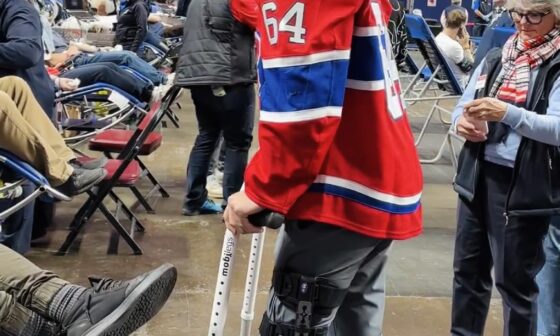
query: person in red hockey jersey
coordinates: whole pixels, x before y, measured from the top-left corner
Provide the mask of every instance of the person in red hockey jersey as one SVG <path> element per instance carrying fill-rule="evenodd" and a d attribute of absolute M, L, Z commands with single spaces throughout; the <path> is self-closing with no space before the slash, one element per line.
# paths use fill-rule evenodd
<path fill-rule="evenodd" d="M 388 251 L 393 241 L 411 238 L 421 234 L 421 207 L 422 175 L 412 135 L 400 96 L 400 88 L 386 25 L 392 9 L 387 1 L 355 0 L 292 1 L 282 0 L 231 0 L 232 13 L 238 20 L 255 27 L 261 38 L 261 59 L 259 64 L 260 96 L 259 150 L 247 167 L 244 190 L 230 197 L 223 217 L 227 228 L 236 234 L 261 232 L 247 221 L 248 216 L 266 209 L 284 214 L 287 219 L 278 240 L 279 248 L 272 281 L 273 288 L 260 329 L 261 335 L 342 335 L 365 336 L 381 335 L 385 293 L 385 273 Z"/>

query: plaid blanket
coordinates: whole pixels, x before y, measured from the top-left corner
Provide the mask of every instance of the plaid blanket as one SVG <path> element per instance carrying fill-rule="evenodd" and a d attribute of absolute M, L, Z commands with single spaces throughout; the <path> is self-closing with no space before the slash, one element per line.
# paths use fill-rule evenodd
<path fill-rule="evenodd" d="M 515 105 L 522 106 L 526 103 L 530 80 L 530 71 L 535 68 L 554 55 L 560 48 L 560 29 L 556 28 L 545 35 L 536 37 L 529 40 L 521 40 L 518 33 L 512 36 L 506 43 L 503 48 L 502 57 L 503 70 L 495 82 L 490 92 L 490 96 Z"/>

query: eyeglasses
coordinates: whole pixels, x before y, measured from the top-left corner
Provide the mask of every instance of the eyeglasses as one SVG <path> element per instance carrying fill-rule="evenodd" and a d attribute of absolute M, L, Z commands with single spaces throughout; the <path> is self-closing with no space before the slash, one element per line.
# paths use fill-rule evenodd
<path fill-rule="evenodd" d="M 545 12 L 534 12 L 522 13 L 515 10 L 509 10 L 509 13 L 511 17 L 514 22 L 520 22 L 524 16 L 529 25 L 530 24 L 540 24 L 542 21 L 543 17 L 551 13 L 551 9 Z"/>

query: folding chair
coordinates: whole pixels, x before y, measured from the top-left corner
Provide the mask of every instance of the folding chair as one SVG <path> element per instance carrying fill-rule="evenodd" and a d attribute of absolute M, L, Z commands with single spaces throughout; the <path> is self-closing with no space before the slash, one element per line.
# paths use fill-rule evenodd
<path fill-rule="evenodd" d="M 51 187 L 49 183 L 45 177 L 29 164 L 20 159 L 13 154 L 5 150 L 0 149 L 0 169 L 14 179 L 12 182 L 0 185 L 0 194 L 5 198 L 15 198 L 17 189 L 27 180 L 36 187 L 35 191 L 22 199 L 11 207 L 5 210 L 0 213 L 0 231 L 2 222 L 10 216 L 18 211 L 37 198 L 45 194 L 57 200 L 69 201 L 72 199 Z"/>
<path fill-rule="evenodd" d="M 416 43 L 426 63 L 426 66 L 431 70 L 432 75 L 428 80 L 422 94 L 429 86 L 436 85 L 444 93 L 434 97 L 424 97 L 420 95 L 414 98 L 405 98 L 405 102 L 435 101 L 424 122 L 420 132 L 414 145 L 419 146 L 435 113 L 437 112 L 441 123 L 447 128 L 445 136 L 436 155 L 429 159 L 421 159 L 420 162 L 428 164 L 435 163 L 442 158 L 446 143 L 450 146 L 452 164 L 456 169 L 457 165 L 456 153 L 451 138 L 462 139 L 454 134 L 450 128 L 450 122 L 443 119 L 443 112 L 449 115 L 453 112 L 446 109 L 439 104 L 444 100 L 457 100 L 463 93 L 463 89 L 455 77 L 445 58 L 436 43 L 433 35 L 425 21 L 422 17 L 416 15 L 406 14 L 405 20 L 409 33 L 410 38 Z"/>
<path fill-rule="evenodd" d="M 77 148 L 81 144 L 93 136 L 124 122 L 138 113 L 146 114 L 146 104 L 124 91 L 107 83 L 97 83 L 92 85 L 83 87 L 71 92 L 61 92 L 55 101 L 58 107 L 58 123 L 61 131 L 77 131 L 78 135 L 70 136 L 65 138 L 66 143 L 75 151 L 83 155 Z M 70 117 L 67 109 L 71 106 L 81 109 L 82 118 L 78 119 Z M 94 108 L 103 108 L 107 110 L 107 115 L 100 117 L 95 116 Z M 92 103 L 101 103 L 104 104 L 93 107 L 88 106 Z"/>
<path fill-rule="evenodd" d="M 421 85 L 420 80 L 426 82 L 431 78 L 432 74 L 430 70 L 427 66 L 425 62 L 419 67 L 411 56 L 409 51 L 406 55 L 405 59 L 405 63 L 408 68 L 409 72 L 399 75 L 401 81 L 406 80 L 408 81 L 408 84 L 403 92 L 403 97 L 406 97 L 410 94 L 415 94 L 417 93 L 410 90 L 415 90 L 416 86 Z"/>
<path fill-rule="evenodd" d="M 145 196 L 141 194 L 137 188 L 133 186 L 130 188 L 139 202 L 130 208 L 134 210 L 140 204 L 149 213 L 155 213 L 154 209 L 150 205 L 147 200 L 158 190 L 163 198 L 168 198 L 169 194 L 147 167 L 142 161 L 139 156 L 146 156 L 150 155 L 161 146 L 163 137 L 160 132 L 153 131 L 148 134 L 143 144 L 139 148 L 138 153 L 133 158 L 139 165 L 142 170 L 142 175 L 147 177 L 154 186 Z M 131 130 L 115 129 L 109 129 L 96 135 L 89 141 L 89 150 L 102 152 L 110 159 L 114 153 L 120 153 L 126 149 L 128 141 L 135 131 Z M 163 111 L 164 115 L 168 115 L 169 105 Z"/>
<path fill-rule="evenodd" d="M 137 183 L 141 175 L 141 167 L 135 159 L 143 145 L 165 115 L 164 111 L 176 97 L 180 88 L 174 87 L 164 97 L 161 105 L 155 103 L 143 119 L 136 130 L 131 133 L 125 148 L 121 151 L 116 159 L 110 160 L 105 167 L 108 172 L 107 177 L 95 188 L 88 192 L 88 199 L 78 211 L 70 226 L 70 231 L 64 242 L 58 251 L 56 255 L 65 255 L 87 223 L 97 209 L 101 211 L 115 230 L 111 234 L 108 253 L 117 253 L 118 249 L 119 236 L 124 239 L 136 255 L 142 254 L 142 250 L 133 237 L 135 231 L 143 231 L 144 228 L 132 212 L 113 191 L 113 187 L 129 187 Z M 123 210 L 129 217 L 133 218 L 130 233 L 121 224 L 118 219 L 119 210 Z M 111 213 L 102 202 L 108 196 L 113 199 L 117 205 L 116 216 Z"/>
<path fill-rule="evenodd" d="M 125 66 L 120 66 L 123 70 L 127 71 L 140 80 L 141 80 L 152 85 L 153 86 L 155 86 L 153 82 L 151 80 L 135 70 Z M 170 109 L 166 110 L 166 115 L 171 121 L 176 128 L 179 128 L 179 119 L 177 115 Z"/>

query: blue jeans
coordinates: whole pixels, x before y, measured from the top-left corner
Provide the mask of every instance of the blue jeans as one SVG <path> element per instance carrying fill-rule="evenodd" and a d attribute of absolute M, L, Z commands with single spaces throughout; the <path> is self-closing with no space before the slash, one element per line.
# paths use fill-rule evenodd
<path fill-rule="evenodd" d="M 544 249 L 546 261 L 544 266 L 537 277 L 537 281 L 540 291 L 538 302 L 538 336 L 560 336 L 560 217 L 553 217 L 549 228 L 549 232 L 544 242 Z"/>
<path fill-rule="evenodd" d="M 163 40 L 163 36 L 165 28 L 164 27 L 162 23 L 158 22 L 156 23 L 150 23 L 148 26 L 148 34 L 146 35 L 145 42 L 149 43 L 153 45 L 158 46 Z"/>
<path fill-rule="evenodd" d="M 206 179 L 211 157 L 222 133 L 224 138 L 225 146 L 225 152 L 223 186 L 224 201 L 232 194 L 240 190 L 243 183 L 244 174 L 248 159 L 248 153 L 252 140 L 252 133 L 254 121 L 255 96 L 253 84 L 239 84 L 225 87 L 226 95 L 221 97 L 214 96 L 210 86 L 197 86 L 190 89 L 195 108 L 199 132 L 189 158 L 187 170 L 187 193 L 185 199 L 184 207 L 190 210 L 198 210 L 203 205 L 207 198 Z"/>
<path fill-rule="evenodd" d="M 102 63 L 86 64 L 69 70 L 63 73 L 60 77 L 67 78 L 78 78 L 81 82 L 80 86 L 86 86 L 102 82 L 113 85 L 125 91 L 139 99 L 146 102 L 150 100 L 153 89 L 152 85 L 144 81 L 140 81 L 130 73 L 122 69 L 113 63 Z"/>
<path fill-rule="evenodd" d="M 139 57 L 135 53 L 128 51 L 112 51 L 108 52 L 100 52 L 93 54 L 83 54 L 79 55 L 73 60 L 76 67 L 87 64 L 103 62 L 112 63 L 128 67 L 138 72 L 146 77 L 156 85 L 165 84 L 167 80 L 166 76 L 151 65 Z"/>

